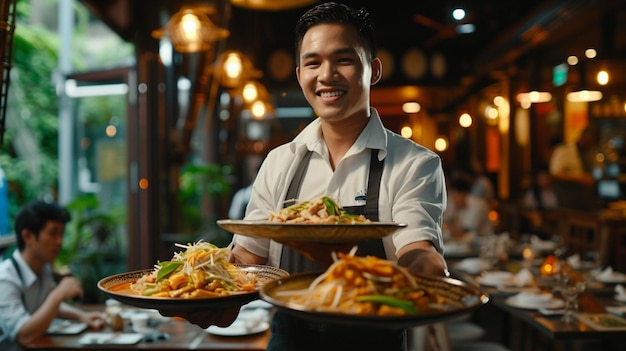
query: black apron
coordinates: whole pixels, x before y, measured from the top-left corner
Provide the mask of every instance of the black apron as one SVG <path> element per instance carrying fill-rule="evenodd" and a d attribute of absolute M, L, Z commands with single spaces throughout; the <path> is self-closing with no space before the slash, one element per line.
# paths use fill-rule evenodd
<path fill-rule="evenodd" d="M 272 321 L 272 330 L 267 350 L 272 351 L 330 350 L 389 351 L 406 350 L 406 334 L 405 330 L 391 331 L 384 329 L 355 327 L 338 324 L 321 323 L 298 318 L 277 310 Z M 367 218 L 373 221 L 379 221 L 378 206 L 378 201 L 381 179 L 385 161 L 378 160 L 378 150 L 374 149 L 371 153 L 371 157 L 366 202 L 364 206 L 343 207 L 349 214 L 363 214 Z M 321 271 L 327 268 L 313 262 L 294 250 L 283 245 L 280 267 L 291 273 L 311 271 Z M 285 207 L 294 204 L 292 200 L 297 199 L 305 175 L 307 170 L 312 151 L 308 151 L 302 160 L 291 182 L 286 195 Z M 386 258 L 382 238 L 359 241 L 357 255 L 361 256 L 370 255 Z"/>

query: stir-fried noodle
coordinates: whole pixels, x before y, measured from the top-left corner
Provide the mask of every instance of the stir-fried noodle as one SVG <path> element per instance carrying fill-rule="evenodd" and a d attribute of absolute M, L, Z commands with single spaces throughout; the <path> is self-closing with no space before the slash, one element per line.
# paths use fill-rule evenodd
<path fill-rule="evenodd" d="M 241 269 L 228 261 L 231 252 L 230 248 L 220 248 L 210 243 L 200 241 L 196 243 L 186 245 L 178 244 L 174 245 L 185 249 L 184 251 L 176 252 L 171 261 L 158 262 L 154 270 L 138 279 L 135 283 L 131 284 L 131 288 L 145 296 L 179 298 L 187 299 L 226 296 L 239 293 L 251 292 L 256 290 L 256 276 Z"/>
<path fill-rule="evenodd" d="M 412 315 L 440 311 L 443 307 L 443 299 L 439 297 L 420 286 L 419 279 L 410 274 L 405 268 L 398 266 L 391 262 L 373 256 L 361 257 L 355 256 L 355 248 L 348 254 L 340 253 L 334 256 L 335 262 L 321 275 L 314 280 L 307 289 L 292 291 L 280 291 L 278 296 L 293 305 L 305 310 L 364 315 L 395 316 Z"/>

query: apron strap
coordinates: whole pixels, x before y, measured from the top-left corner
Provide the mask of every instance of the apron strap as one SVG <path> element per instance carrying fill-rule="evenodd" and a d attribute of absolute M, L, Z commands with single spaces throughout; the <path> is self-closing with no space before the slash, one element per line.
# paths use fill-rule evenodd
<path fill-rule="evenodd" d="M 349 213 L 356 214 L 362 214 L 372 221 L 379 221 L 378 206 L 378 202 L 380 186 L 384 164 L 384 160 L 378 160 L 378 149 L 373 149 L 371 152 L 370 171 L 365 206 L 345 208 Z M 283 246 L 280 263 L 280 267 L 292 273 L 324 270 L 326 267 L 321 266 L 313 262 L 294 250 L 287 247 Z M 284 208 L 294 204 L 299 195 L 300 189 L 313 151 L 308 151 L 300 163 L 288 190 L 285 201 Z M 371 240 L 363 240 L 358 242 L 358 255 L 372 255 L 382 258 L 386 257 L 383 243 L 381 239 L 373 239 Z"/>
<path fill-rule="evenodd" d="M 25 288 L 25 284 L 23 276 L 18 264 L 13 256 L 10 256 L 10 259 L 12 263 L 16 270 L 21 282 L 23 287 Z M 24 292 L 23 288 L 21 291 L 21 296 L 22 302 L 26 307 Z"/>

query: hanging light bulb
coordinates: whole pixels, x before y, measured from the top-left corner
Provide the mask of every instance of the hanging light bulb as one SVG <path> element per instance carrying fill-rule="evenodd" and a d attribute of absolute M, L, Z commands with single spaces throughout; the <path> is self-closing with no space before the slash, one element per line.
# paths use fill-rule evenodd
<path fill-rule="evenodd" d="M 215 25 L 208 17 L 208 15 L 216 12 L 212 7 L 184 7 L 172 16 L 165 28 L 156 30 L 152 32 L 154 38 L 169 37 L 175 50 L 179 52 L 190 53 L 210 50 L 214 43 L 229 36 L 230 32 L 226 29 L 221 28 Z"/>

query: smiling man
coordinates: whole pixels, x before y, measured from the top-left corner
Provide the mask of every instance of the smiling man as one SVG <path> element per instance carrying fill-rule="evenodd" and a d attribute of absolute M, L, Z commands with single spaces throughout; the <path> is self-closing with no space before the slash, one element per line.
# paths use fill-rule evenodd
<path fill-rule="evenodd" d="M 3 333 L 0 337 L 0 349 L 7 350 L 19 349 L 17 345 L 24 345 L 45 334 L 47 330 L 55 318 L 73 319 L 86 323 L 93 328 L 100 328 L 105 324 L 102 314 L 94 312 L 85 312 L 63 301 L 82 296 L 83 291 L 79 281 L 72 277 L 65 277 L 57 284 L 53 278 L 52 264 L 60 252 L 66 223 L 70 221 L 70 215 L 66 210 L 58 205 L 41 201 L 34 201 L 23 207 L 16 217 L 14 225 L 18 248 L 9 259 L 0 262 L 0 329 Z"/>
<path fill-rule="evenodd" d="M 370 88 L 381 78 L 382 64 L 376 53 L 373 27 L 369 12 L 330 2 L 320 4 L 305 13 L 296 24 L 296 74 L 304 95 L 318 117 L 291 141 L 272 150 L 264 161 L 255 180 L 245 220 L 266 220 L 271 212 L 277 212 L 295 199 L 311 200 L 324 196 L 330 197 L 350 214 L 361 214 L 373 221 L 389 221 L 408 224 L 405 228 L 385 238 L 338 245 L 310 242 L 282 242 L 245 236 L 235 235 L 231 261 L 240 263 L 278 266 L 292 273 L 323 270 L 330 264 L 332 251 L 347 252 L 357 243 L 359 256 L 371 255 L 387 259 L 406 267 L 413 273 L 446 276 L 447 268 L 442 255 L 442 217 L 446 204 L 445 182 L 440 158 L 434 152 L 385 128 L 376 110 L 370 106 Z M 406 332 L 308 321 L 278 311 L 273 318 L 271 335 L 267 350 L 407 350 Z M 204 327 L 212 324 L 227 325 L 237 316 L 224 310 L 214 310 L 181 316 Z"/>

